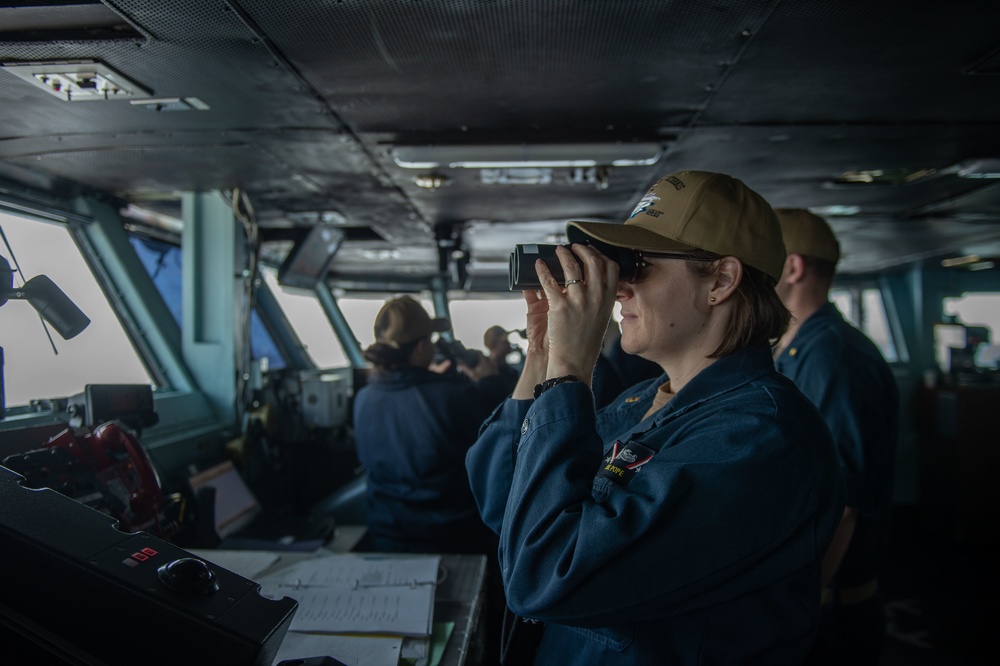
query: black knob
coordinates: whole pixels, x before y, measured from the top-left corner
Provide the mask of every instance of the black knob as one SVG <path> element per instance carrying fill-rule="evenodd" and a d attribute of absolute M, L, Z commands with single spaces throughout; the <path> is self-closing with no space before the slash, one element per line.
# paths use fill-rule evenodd
<path fill-rule="evenodd" d="M 181 558 L 161 566 L 156 570 L 160 581 L 169 588 L 180 593 L 192 596 L 207 596 L 219 590 L 219 584 L 215 574 L 204 561 L 194 558 Z"/>

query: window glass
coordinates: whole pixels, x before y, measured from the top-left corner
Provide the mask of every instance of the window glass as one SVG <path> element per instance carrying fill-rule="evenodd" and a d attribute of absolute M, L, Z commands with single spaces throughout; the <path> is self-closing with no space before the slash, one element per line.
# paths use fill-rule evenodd
<path fill-rule="evenodd" d="M 266 367 L 272 370 L 279 370 L 285 368 L 287 364 L 277 345 L 265 325 L 256 309 L 251 315 L 250 330 L 251 334 L 252 360 L 268 359 Z"/>
<path fill-rule="evenodd" d="M 449 301 L 449 309 L 455 338 L 468 348 L 486 352 L 482 336 L 491 325 L 499 325 L 510 331 L 523 329 L 525 324 L 525 305 L 523 299 L 519 298 L 501 299 L 466 298 Z M 344 316 L 359 342 L 362 350 L 374 343 L 374 322 L 378 312 L 387 299 L 392 298 L 395 294 L 385 294 L 362 297 L 340 297 L 337 302 Z M 417 299 L 428 313 L 434 315 L 433 302 L 428 298 L 420 295 Z M 519 340 L 515 334 L 510 337 L 512 344 L 517 345 Z M 296 330 L 302 335 L 301 331 L 296 325 Z"/>
<path fill-rule="evenodd" d="M 182 262 L 181 247 L 158 240 L 142 238 L 131 236 L 130 240 L 140 260 L 152 279 L 179 327 L 182 317 L 182 306 L 181 302 L 182 286 Z"/>
<path fill-rule="evenodd" d="M 830 291 L 830 300 L 838 309 L 844 317 L 854 325 L 857 326 L 858 322 L 854 319 L 854 310 L 853 303 L 854 297 L 851 291 L 844 289 L 836 289 Z"/>
<path fill-rule="evenodd" d="M 32 277 L 46 274 L 92 321 L 85 330 L 70 340 L 63 340 L 50 326 L 51 344 L 37 312 L 26 300 L 9 300 L 0 310 L 0 342 L 4 350 L 4 385 L 7 406 L 27 405 L 31 400 L 67 397 L 82 393 L 86 384 L 114 383 L 153 384 L 152 380 L 66 227 L 62 225 L 17 217 L 0 212 L 0 225 L 24 274 L 14 276 L 14 285 L 19 286 Z M 8 248 L 0 242 L 0 254 L 14 264 Z"/>
<path fill-rule="evenodd" d="M 332 326 L 314 292 L 298 289 L 290 289 L 279 285 L 277 281 L 277 270 L 271 267 L 261 266 L 260 271 L 266 285 L 270 289 L 290 324 L 295 331 L 313 362 L 318 368 L 332 368 L 349 366 L 349 362 Z"/>
<path fill-rule="evenodd" d="M 519 293 L 517 298 L 505 299 L 471 299 L 450 301 L 449 307 L 452 318 L 455 337 L 468 348 L 486 352 L 483 336 L 487 329 L 494 325 L 498 325 L 509 331 L 524 329 L 526 306 L 523 298 Z M 525 347 L 520 337 L 512 334 L 509 338 L 512 345 Z"/>
<path fill-rule="evenodd" d="M 880 290 L 875 288 L 853 289 L 840 288 L 830 290 L 830 300 L 850 323 L 861 330 L 877 345 L 888 362 L 899 362 L 899 357 L 888 320 Z"/>
<path fill-rule="evenodd" d="M 981 293 L 969 293 L 957 298 L 947 298 L 943 300 L 942 309 L 944 314 L 955 318 L 957 322 L 969 327 L 984 328 L 987 336 L 973 335 L 969 336 L 976 348 L 973 350 L 975 363 L 980 368 L 997 368 L 1000 361 L 1000 345 L 997 336 L 1000 331 L 1000 293 Z"/>
<path fill-rule="evenodd" d="M 899 360 L 895 345 L 890 330 L 881 293 L 878 289 L 869 288 L 862 290 L 862 330 L 880 349 L 887 362 L 895 362 Z"/>
<path fill-rule="evenodd" d="M 130 240 L 146 270 L 149 274 L 178 325 L 182 326 L 182 252 L 179 246 L 161 240 L 131 236 Z M 276 344 L 256 311 L 251 314 L 251 342 L 254 361 L 266 357 L 270 369 L 280 369 L 285 367 L 285 360 L 281 355 Z"/>

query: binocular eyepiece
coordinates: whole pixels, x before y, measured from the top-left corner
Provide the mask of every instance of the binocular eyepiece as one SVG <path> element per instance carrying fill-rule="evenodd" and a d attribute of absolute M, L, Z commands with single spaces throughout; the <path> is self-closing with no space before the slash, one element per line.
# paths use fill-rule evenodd
<path fill-rule="evenodd" d="M 562 267 L 555 252 L 557 245 L 543 244 L 518 244 L 510 255 L 509 262 L 509 288 L 512 292 L 541 288 L 535 269 L 535 260 L 542 259 L 559 284 L 563 285 L 565 281 Z M 619 265 L 619 280 L 632 281 L 638 273 L 640 259 L 637 251 L 588 240 L 585 244 L 592 245 L 607 257 Z M 583 264 L 574 255 L 578 263 Z"/>

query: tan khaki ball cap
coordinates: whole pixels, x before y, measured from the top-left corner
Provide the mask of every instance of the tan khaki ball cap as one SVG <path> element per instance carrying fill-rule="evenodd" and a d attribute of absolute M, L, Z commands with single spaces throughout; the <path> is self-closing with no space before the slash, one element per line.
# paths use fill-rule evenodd
<path fill-rule="evenodd" d="M 688 252 L 694 250 L 704 250 L 723 256 L 732 256 L 778 280 L 783 268 L 785 253 L 779 224 L 772 208 L 763 198 L 740 181 L 725 174 L 697 171 L 681 171 L 661 179 L 644 196 L 624 224 L 599 223 L 572 221 L 568 223 L 569 241 L 579 240 L 574 228 L 597 240 L 614 246 L 653 252 Z"/>
<path fill-rule="evenodd" d="M 840 246 L 832 230 L 825 220 L 805 209 L 775 209 L 781 228 L 787 254 L 798 254 L 830 261 L 836 264 L 840 258 Z"/>
<path fill-rule="evenodd" d="M 375 320 L 374 331 L 377 341 L 398 348 L 406 344 L 429 336 L 433 333 L 446 331 L 451 328 L 450 320 L 443 318 L 432 319 L 417 301 L 409 297 L 399 297 L 387 301 L 380 310 Z"/>

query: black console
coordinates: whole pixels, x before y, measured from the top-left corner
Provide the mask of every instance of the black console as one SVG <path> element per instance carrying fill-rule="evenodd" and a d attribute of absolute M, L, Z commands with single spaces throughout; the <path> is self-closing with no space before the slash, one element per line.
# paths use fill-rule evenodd
<path fill-rule="evenodd" d="M 117 530 L 113 518 L 51 490 L 24 488 L 21 476 L 0 466 L 0 549 L 5 569 L 0 594 L 0 635 L 21 645 L 6 644 L 5 650 L 47 657 L 47 663 L 134 665 L 220 664 L 270 666 L 294 614 L 297 603 L 293 599 L 270 600 L 259 595 L 259 585 L 218 566 L 207 563 L 184 550 L 144 532 L 127 534 Z"/>

